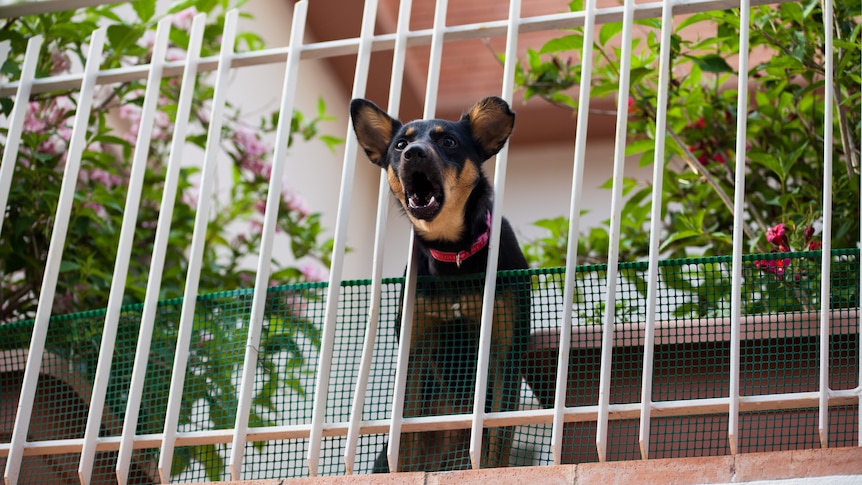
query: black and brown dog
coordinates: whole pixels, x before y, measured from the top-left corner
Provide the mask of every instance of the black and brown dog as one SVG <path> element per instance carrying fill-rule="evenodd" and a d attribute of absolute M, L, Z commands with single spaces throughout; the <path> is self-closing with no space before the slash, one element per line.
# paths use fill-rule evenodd
<path fill-rule="evenodd" d="M 472 413 L 484 280 L 490 235 L 493 189 L 482 170 L 482 164 L 502 149 L 513 129 L 514 115 L 506 101 L 490 96 L 476 103 L 459 121 L 419 120 L 403 124 L 366 99 L 354 99 L 349 107 L 357 139 L 371 161 L 386 171 L 390 188 L 414 228 L 417 241 L 418 286 L 413 321 L 404 412 L 405 417 Z M 520 360 L 530 334 L 529 277 L 515 272 L 506 280 L 498 276 L 494 311 L 486 412 L 517 410 L 520 393 Z M 398 471 L 431 471 L 469 468 L 469 429 L 403 433 L 399 450 Z M 511 452 L 514 429 L 503 427 L 484 430 L 482 467 L 507 466 Z M 498 270 L 526 270 L 527 264 L 510 224 L 502 219 Z M 374 471 L 386 471 L 385 455 L 377 459 Z"/>

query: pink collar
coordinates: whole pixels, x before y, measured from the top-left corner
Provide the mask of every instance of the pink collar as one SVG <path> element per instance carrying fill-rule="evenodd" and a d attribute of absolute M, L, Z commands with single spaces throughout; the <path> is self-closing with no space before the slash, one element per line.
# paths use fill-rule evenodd
<path fill-rule="evenodd" d="M 491 230 L 491 214 L 489 210 L 486 215 L 486 221 L 487 227 L 486 231 L 479 236 L 472 245 L 469 250 L 464 250 L 456 252 L 448 252 L 431 249 L 430 252 L 432 257 L 436 260 L 441 262 L 454 263 L 459 267 L 463 261 L 474 255 L 488 244 Z"/>

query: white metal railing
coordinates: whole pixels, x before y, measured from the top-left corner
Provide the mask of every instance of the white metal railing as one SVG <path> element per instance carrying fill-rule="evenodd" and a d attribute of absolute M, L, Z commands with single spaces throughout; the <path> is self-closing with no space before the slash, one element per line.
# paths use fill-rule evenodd
<path fill-rule="evenodd" d="M 117 475 L 119 483 L 126 483 L 133 449 L 160 447 L 159 475 L 168 483 L 174 447 L 187 444 L 231 443 L 229 465 L 232 478 L 240 480 L 247 441 L 308 439 L 307 466 L 310 475 L 318 474 L 323 434 L 347 437 L 343 458 L 346 471 L 352 474 L 359 435 L 389 432 L 388 461 L 396 469 L 400 433 L 442 426 L 471 430 L 470 460 L 478 468 L 484 427 L 517 424 L 552 424 L 553 461 L 560 464 L 564 424 L 588 419 L 597 423 L 596 443 L 600 460 L 605 460 L 609 418 L 640 418 L 640 455 L 648 459 L 651 414 L 680 415 L 709 411 L 728 413 L 730 450 L 736 454 L 739 412 L 754 406 L 803 407 L 818 403 L 821 446 L 828 446 L 829 405 L 838 402 L 859 403 L 860 390 L 829 390 L 829 300 L 831 212 L 831 179 L 824 176 L 820 387 L 819 392 L 740 397 L 740 369 L 742 217 L 736 218 L 733 234 L 730 397 L 689 401 L 651 402 L 653 348 L 656 337 L 656 297 L 660 234 L 651 230 L 642 391 L 640 403 L 610 404 L 609 391 L 614 334 L 613 312 L 606 312 L 602 338 L 601 380 L 597 407 L 567 407 L 566 398 L 571 332 L 561 332 L 554 409 L 484 413 L 493 297 L 501 211 L 493 210 L 492 231 L 473 412 L 467 415 L 411 418 L 402 417 L 410 325 L 402 325 L 391 420 L 367 422 L 361 416 L 378 326 L 383 243 L 389 198 L 385 178 L 381 175 L 372 275 L 373 285 L 361 363 L 348 422 L 324 423 L 339 291 L 358 145 L 348 126 L 321 349 L 316 377 L 313 419 L 308 425 L 250 428 L 248 421 L 276 222 L 276 208 L 286 161 L 290 116 L 281 116 L 261 245 L 235 426 L 231 429 L 202 432 L 179 432 L 177 425 L 209 208 L 227 79 L 232 70 L 256 64 L 282 63 L 286 65 L 280 113 L 292 113 L 300 59 L 357 54 L 352 96 L 364 96 L 372 51 L 393 50 L 394 58 L 388 112 L 398 115 L 406 48 L 430 43 L 431 51 L 424 115 L 434 117 L 439 69 L 444 43 L 468 38 L 507 36 L 502 98 L 512 101 L 518 34 L 583 25 L 586 51 L 592 50 L 595 24 L 623 21 L 620 93 L 628 93 L 633 19 L 660 16 L 663 27 L 656 131 L 665 131 L 671 23 L 673 15 L 733 7 L 741 8 L 740 72 L 747 72 L 749 7 L 765 0 L 735 2 L 704 0 L 636 4 L 631 0 L 618 7 L 597 8 L 595 0 L 588 0 L 583 12 L 520 18 L 520 0 L 511 0 L 508 20 L 466 25 L 446 25 L 447 1 L 438 0 L 432 29 L 409 31 L 411 0 L 402 0 L 395 34 L 374 34 L 377 0 L 366 0 L 360 37 L 307 44 L 303 40 L 308 0 L 295 3 L 289 46 L 242 54 L 232 52 L 237 16 L 233 11 L 225 21 L 222 50 L 217 57 L 200 58 L 203 16 L 195 17 L 186 61 L 164 60 L 170 22 L 160 22 L 151 64 L 100 71 L 98 63 L 105 40 L 105 28 L 92 33 L 86 64 L 80 74 L 34 79 L 35 66 L 42 40 L 38 36 L 29 40 L 20 80 L 0 84 L 0 96 L 15 95 L 0 173 L 0 207 L 6 208 L 27 102 L 31 94 L 69 87 L 79 91 L 77 109 L 21 393 L 11 441 L 0 445 L 0 456 L 6 456 L 5 483 L 16 485 L 24 454 L 80 453 L 79 476 L 82 484 L 89 483 L 96 451 L 118 450 Z M 145 78 L 148 85 L 130 178 L 123 225 L 84 438 L 52 441 L 26 441 L 81 156 L 93 94 L 98 85 Z M 135 432 L 178 175 L 179 165 L 196 73 L 216 70 L 211 124 L 207 144 L 165 426 L 161 434 L 140 436 Z M 133 234 L 156 103 L 156 91 L 162 76 L 182 76 L 183 83 L 157 232 L 122 436 L 98 437 L 128 265 L 134 245 Z M 592 56 L 584 56 L 573 164 L 567 274 L 574 275 L 584 168 Z M 618 102 L 606 308 L 615 308 L 623 164 L 627 115 L 625 102 Z M 736 164 L 745 163 L 748 78 L 740 75 L 738 88 Z M 656 141 L 652 220 L 660 218 L 665 137 Z M 831 56 L 826 56 L 825 173 L 831 174 Z M 506 148 L 496 158 L 496 208 L 504 200 L 507 154 Z M 411 319 L 416 271 L 409 265 L 403 311 L 405 322 Z M 735 212 L 742 209 L 746 171 L 736 170 Z M 831 51 L 831 0 L 824 0 L 825 51 Z M 571 306 L 564 304 L 559 326 L 566 329 L 572 319 Z M 575 280 L 566 279 L 563 301 L 573 301 Z M 7 43 L 0 50 L 0 58 L 9 54 Z"/>

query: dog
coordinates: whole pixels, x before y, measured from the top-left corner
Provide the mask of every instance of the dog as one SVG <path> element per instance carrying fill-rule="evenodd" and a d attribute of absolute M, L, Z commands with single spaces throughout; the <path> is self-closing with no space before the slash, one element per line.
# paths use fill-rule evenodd
<path fill-rule="evenodd" d="M 418 120 L 403 124 L 367 99 L 353 99 L 349 107 L 356 138 L 371 162 L 385 171 L 389 187 L 415 230 L 418 276 L 403 415 L 407 417 L 472 413 L 483 294 L 494 193 L 481 165 L 501 150 L 513 130 L 515 114 L 502 98 L 490 97 L 480 100 L 457 121 L 435 119 Z M 520 398 L 520 362 L 530 334 L 530 281 L 526 273 L 516 273 L 505 281 L 498 277 L 494 310 L 486 411 L 497 412 L 517 409 Z M 470 429 L 402 433 L 397 471 L 438 471 L 470 468 L 469 447 Z M 515 431 L 511 426 L 484 430 L 481 467 L 508 466 Z M 498 270 L 522 270 L 529 267 L 508 220 L 502 218 Z M 384 449 L 375 463 L 375 472 L 388 470 Z M 400 332 L 400 316 L 395 331 Z"/>

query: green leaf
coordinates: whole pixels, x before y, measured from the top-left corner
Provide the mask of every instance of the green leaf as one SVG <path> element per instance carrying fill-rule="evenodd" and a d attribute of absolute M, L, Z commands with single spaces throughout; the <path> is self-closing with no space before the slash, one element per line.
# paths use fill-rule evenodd
<path fill-rule="evenodd" d="M 641 140 L 636 140 L 630 143 L 626 146 L 625 155 L 628 156 L 634 155 L 648 151 L 654 149 L 655 144 L 654 140 L 648 139 L 639 139 Z"/>
<path fill-rule="evenodd" d="M 614 22 L 605 24 L 600 28 L 599 37 L 599 41 L 600 45 L 605 46 L 607 42 L 621 32 L 623 26 L 622 22 Z"/>
<path fill-rule="evenodd" d="M 733 73 L 733 70 L 723 57 L 717 54 L 705 54 L 707 55 L 700 56 L 684 55 L 684 57 L 688 58 L 704 71 L 712 73 Z"/>
<path fill-rule="evenodd" d="M 122 24 L 113 24 L 107 28 L 107 37 L 110 44 L 116 51 L 121 52 L 129 45 L 134 43 L 140 38 L 143 33 L 143 28 L 139 26 L 135 27 Z"/>
<path fill-rule="evenodd" d="M 674 243 L 687 239 L 700 236 L 702 232 L 691 230 L 683 230 L 671 233 L 667 238 L 662 244 L 660 248 L 661 252 L 665 250 Z"/>
<path fill-rule="evenodd" d="M 59 270 L 60 273 L 75 271 L 80 269 L 80 264 L 71 261 L 65 260 L 61 262 Z"/>
<path fill-rule="evenodd" d="M 148 22 L 154 16 L 155 12 L 155 0 L 137 0 L 129 3 L 133 9 L 134 9 L 139 19 L 144 22 Z"/>
<path fill-rule="evenodd" d="M 546 54 L 558 52 L 580 50 L 583 46 L 583 36 L 579 34 L 570 34 L 561 37 L 555 38 L 547 42 L 540 48 L 539 53 Z"/>
<path fill-rule="evenodd" d="M 5 116 L 10 116 L 14 105 L 12 98 L 5 97 L 0 99 L 0 109 Z"/>
<path fill-rule="evenodd" d="M 710 14 L 706 13 L 697 13 L 689 16 L 683 19 L 679 24 L 675 26 L 675 31 L 678 32 L 694 24 L 702 22 L 711 20 Z"/>

